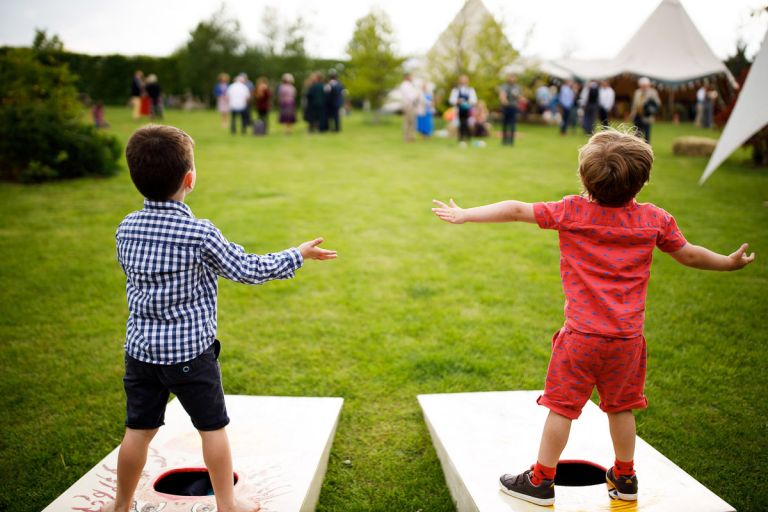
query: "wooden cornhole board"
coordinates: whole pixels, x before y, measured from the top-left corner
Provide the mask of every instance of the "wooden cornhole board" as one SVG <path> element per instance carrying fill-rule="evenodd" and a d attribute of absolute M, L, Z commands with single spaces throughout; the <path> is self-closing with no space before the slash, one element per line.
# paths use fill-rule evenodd
<path fill-rule="evenodd" d="M 678 512 L 682 511 L 713 512 L 735 511 L 732 507 L 648 444 L 638 437 L 635 459 L 639 482 L 639 498 L 637 502 L 614 501 L 609 498 L 605 484 L 577 487 L 556 486 L 556 501 L 554 507 L 542 507 L 508 496 L 499 490 L 499 477 L 505 473 L 515 474 L 527 469 L 536 460 L 541 432 L 548 410 L 535 402 L 541 391 L 495 392 L 419 395 L 418 400 L 421 406 L 450 491 L 459 511 L 502 512 L 586 512 L 607 511 Z M 579 419 L 573 422 L 569 442 L 561 459 L 586 460 L 608 468 L 614 462 L 614 455 L 605 414 L 590 400 Z"/>
<path fill-rule="evenodd" d="M 239 480 L 235 487 L 236 496 L 247 501 L 254 500 L 261 504 L 262 511 L 312 511 L 316 508 L 343 399 L 337 398 L 248 396 L 226 395 L 226 403 L 231 422 L 227 428 L 233 454 L 233 466 Z M 177 468 L 204 468 L 200 437 L 177 399 L 168 404 L 164 425 L 152 441 L 146 466 L 137 489 L 135 512 L 212 512 L 216 500 L 212 496 L 190 497 L 176 497 L 154 492 L 153 483 L 164 473 Z M 43 511 L 48 512 L 76 511 L 95 512 L 114 497 L 118 449 L 116 448 Z"/>

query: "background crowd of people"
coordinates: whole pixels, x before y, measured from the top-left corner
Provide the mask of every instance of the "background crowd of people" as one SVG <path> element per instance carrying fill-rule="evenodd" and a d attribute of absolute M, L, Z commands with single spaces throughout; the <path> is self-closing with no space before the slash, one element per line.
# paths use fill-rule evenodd
<path fill-rule="evenodd" d="M 467 75 L 461 75 L 447 97 L 447 105 L 441 115 L 446 127 L 438 133 L 456 136 L 461 146 L 467 146 L 475 137 L 480 139 L 494 135 L 492 119 L 499 122 L 501 144 L 514 146 L 518 120 L 535 113 L 542 122 L 558 126 L 560 135 L 579 132 L 579 126 L 584 134 L 592 134 L 597 126 L 608 126 L 609 120 L 615 113 L 616 93 L 608 80 L 591 80 L 581 83 L 574 80 L 565 80 L 560 83 L 535 82 L 530 89 L 532 100 L 528 100 L 515 74 L 511 72 L 497 88 L 499 109 L 492 111 L 478 96 Z M 264 135 L 269 133 L 271 111 L 277 109 L 277 120 L 286 134 L 291 134 L 300 118 L 306 123 L 309 133 L 341 132 L 343 114 L 347 109 L 347 93 L 334 68 L 325 73 L 310 73 L 299 92 L 291 73 L 283 74 L 278 84 L 273 85 L 266 77 L 259 77 L 254 84 L 244 72 L 231 79 L 227 73 L 220 73 L 213 92 L 222 127 L 229 127 L 231 133 L 249 133 Z M 440 110 L 430 83 L 426 81 L 415 81 L 411 73 L 406 73 L 397 91 L 403 120 L 403 136 L 406 143 L 415 140 L 416 134 L 425 139 L 435 134 L 435 117 Z M 629 111 L 622 117 L 637 126 L 638 132 L 650 143 L 652 125 L 662 106 L 659 94 L 647 77 L 641 77 L 631 99 Z M 163 96 L 157 75 L 151 74 L 145 78 L 142 71 L 136 71 L 131 82 L 131 107 L 134 120 L 146 116 L 160 120 L 163 115 Z M 695 125 L 704 128 L 712 127 L 717 90 L 705 83 L 696 93 Z M 102 103 L 95 103 L 91 113 L 96 127 L 107 127 Z M 475 141 L 476 146 L 485 142 Z"/>
<path fill-rule="evenodd" d="M 282 125 L 285 134 L 291 134 L 298 119 L 297 112 L 301 112 L 310 132 L 341 132 L 341 122 L 345 101 L 345 90 L 335 70 L 331 68 L 326 75 L 316 72 L 309 75 L 300 94 L 295 85 L 293 75 L 289 73 L 283 74 L 279 83 L 273 89 L 267 77 L 259 77 L 254 84 L 245 73 L 239 73 L 232 82 L 226 73 L 221 73 L 213 91 L 216 102 L 216 107 L 221 116 L 222 127 L 229 125 L 232 134 L 237 133 L 238 119 L 240 126 L 240 132 L 244 134 L 250 131 L 255 135 L 265 135 L 269 133 L 269 121 L 272 110 L 276 108 L 278 112 L 278 123 Z M 251 115 L 254 110 L 256 114 L 256 119 Z"/>
<path fill-rule="evenodd" d="M 616 107 L 616 93 L 608 80 L 592 80 L 582 83 L 572 80 L 565 80 L 560 85 L 541 83 L 534 84 L 534 102 L 530 102 L 523 94 L 516 75 L 511 72 L 497 88 L 500 110 L 492 114 L 484 101 L 480 100 L 467 75 L 461 75 L 448 96 L 448 107 L 443 114 L 447 135 L 456 135 L 460 146 L 467 146 L 473 138 L 483 138 L 493 135 L 491 116 L 495 114 L 501 127 L 500 138 L 502 145 L 514 146 L 518 120 L 523 116 L 527 118 L 533 105 L 541 121 L 558 126 L 560 135 L 579 132 L 579 126 L 585 135 L 590 135 L 599 127 L 607 127 Z M 423 82 L 421 88 L 416 84 L 411 74 L 407 72 L 398 90 L 403 118 L 403 132 L 406 143 L 414 140 L 414 127 L 426 138 L 433 134 L 432 117 L 436 111 L 433 95 L 427 82 Z M 641 77 L 633 95 L 626 120 L 634 124 L 640 134 L 650 143 L 651 127 L 662 105 L 659 94 L 647 77 Z M 699 92 L 700 104 L 697 108 L 697 125 L 706 127 L 711 125 L 712 93 L 703 88 Z M 430 123 L 416 120 L 428 115 Z"/>

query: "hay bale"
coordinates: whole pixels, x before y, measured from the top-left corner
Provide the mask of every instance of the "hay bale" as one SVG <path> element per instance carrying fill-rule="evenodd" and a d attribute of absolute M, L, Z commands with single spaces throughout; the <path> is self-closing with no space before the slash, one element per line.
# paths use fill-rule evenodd
<path fill-rule="evenodd" d="M 673 153 L 677 156 L 687 156 L 708 157 L 713 153 L 718 140 L 705 137 L 691 136 L 676 138 L 673 144 Z"/>

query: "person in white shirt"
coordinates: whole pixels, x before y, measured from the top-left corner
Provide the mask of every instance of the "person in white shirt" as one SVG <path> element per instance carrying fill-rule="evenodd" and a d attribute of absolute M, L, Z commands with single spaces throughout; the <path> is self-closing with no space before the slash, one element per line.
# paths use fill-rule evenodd
<path fill-rule="evenodd" d="M 245 134 L 248 126 L 250 125 L 250 108 L 248 102 L 251 94 L 246 84 L 246 80 L 245 76 L 241 74 L 235 80 L 227 89 L 227 97 L 229 101 L 229 106 L 231 118 L 230 129 L 232 134 L 236 134 L 236 119 L 239 115 L 241 119 L 241 133 Z"/>
<path fill-rule="evenodd" d="M 598 95 L 599 115 L 600 121 L 603 127 L 608 127 L 608 117 L 614 106 L 615 102 L 615 92 L 607 80 L 601 80 Z"/>
<path fill-rule="evenodd" d="M 537 106 L 540 114 L 545 114 L 543 113 L 550 110 L 550 105 L 552 98 L 549 87 L 546 84 L 542 83 L 536 90 L 535 94 Z"/>
<path fill-rule="evenodd" d="M 414 133 L 417 110 L 421 93 L 413 82 L 411 73 L 406 73 L 402 82 L 398 89 L 400 97 L 403 116 L 403 132 L 405 141 L 410 142 L 414 140 Z"/>
<path fill-rule="evenodd" d="M 702 128 L 712 128 L 714 121 L 714 109 L 718 96 L 718 92 L 713 86 L 708 84 L 706 87 L 705 92 L 703 105 Z"/>
<path fill-rule="evenodd" d="M 459 130 L 458 134 L 460 143 L 468 141 L 470 137 L 469 119 L 472 107 L 477 104 L 477 96 L 474 88 L 469 86 L 469 78 L 465 75 L 460 75 L 457 87 L 452 88 L 449 98 L 449 103 L 457 108 L 459 120 Z"/>
<path fill-rule="evenodd" d="M 702 85 L 696 92 L 696 109 L 694 123 L 695 127 L 701 127 L 703 123 L 704 107 L 705 102 L 707 93 L 706 86 Z"/>

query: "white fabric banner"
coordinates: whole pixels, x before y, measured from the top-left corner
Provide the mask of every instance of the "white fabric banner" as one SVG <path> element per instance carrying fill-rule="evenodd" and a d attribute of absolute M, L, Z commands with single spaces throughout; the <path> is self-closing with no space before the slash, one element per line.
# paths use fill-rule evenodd
<path fill-rule="evenodd" d="M 768 124 L 768 32 L 767 30 L 761 49 L 754 61 L 732 112 L 725 126 L 714 151 L 699 182 L 701 186 L 723 161 L 755 133 Z"/>

